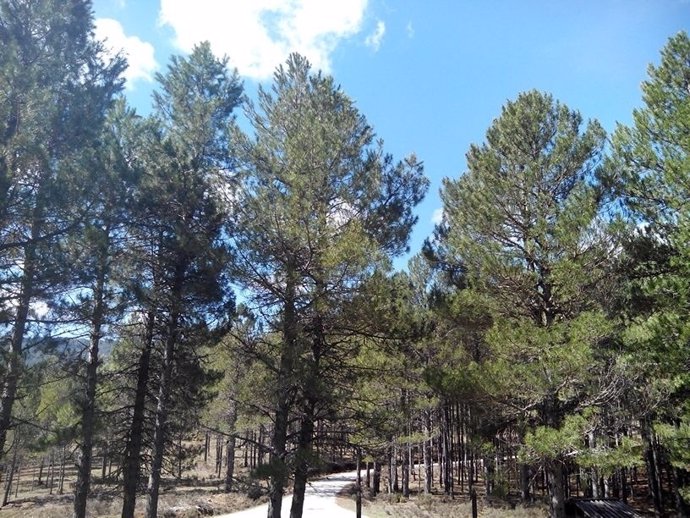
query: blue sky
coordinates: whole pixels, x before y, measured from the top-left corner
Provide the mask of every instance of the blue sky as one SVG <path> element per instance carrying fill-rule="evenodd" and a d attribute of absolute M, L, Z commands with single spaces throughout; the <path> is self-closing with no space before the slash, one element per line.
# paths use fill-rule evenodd
<path fill-rule="evenodd" d="M 659 53 L 669 37 L 681 30 L 690 30 L 690 0 L 365 0 L 94 0 L 97 34 L 115 49 L 123 48 L 130 62 L 125 93 L 140 113 L 149 111 L 154 72 L 164 72 L 171 54 L 186 54 L 197 41 L 209 40 L 216 55 L 227 55 L 244 80 L 247 94 L 253 96 L 259 83 L 270 84 L 270 72 L 294 50 L 306 55 L 315 67 L 331 73 L 384 140 L 386 149 L 399 159 L 413 152 L 423 161 L 432 186 L 426 199 L 417 209 L 419 220 L 410 243 L 411 253 L 418 252 L 424 239 L 430 235 L 441 208 L 438 192 L 443 177 L 458 177 L 465 169 L 465 154 L 471 143 L 482 143 L 486 130 L 507 100 L 515 98 L 519 92 L 534 88 L 547 91 L 586 118 L 597 118 L 610 133 L 618 122 L 629 123 L 633 109 L 641 105 L 640 83 L 646 78 L 647 64 L 658 62 Z"/>

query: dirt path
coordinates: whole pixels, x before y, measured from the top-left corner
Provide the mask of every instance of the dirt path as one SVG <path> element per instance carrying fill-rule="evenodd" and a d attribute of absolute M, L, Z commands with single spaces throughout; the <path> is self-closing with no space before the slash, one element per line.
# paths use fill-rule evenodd
<path fill-rule="evenodd" d="M 337 493 L 356 480 L 356 471 L 331 475 L 310 482 L 306 490 L 303 518 L 353 518 L 355 513 L 338 505 L 336 501 Z M 222 515 L 215 518 L 267 518 L 267 503 L 260 506 L 229 514 Z M 290 508 L 292 497 L 287 495 L 283 500 L 282 509 L 282 517 L 289 517 Z"/>

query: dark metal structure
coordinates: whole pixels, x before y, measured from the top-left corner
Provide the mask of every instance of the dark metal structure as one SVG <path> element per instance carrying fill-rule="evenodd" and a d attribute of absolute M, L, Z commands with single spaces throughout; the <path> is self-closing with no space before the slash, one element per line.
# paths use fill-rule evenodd
<path fill-rule="evenodd" d="M 600 518 L 641 518 L 643 517 L 627 504 L 617 499 L 572 499 L 567 502 L 566 507 L 566 514 L 571 517 Z"/>

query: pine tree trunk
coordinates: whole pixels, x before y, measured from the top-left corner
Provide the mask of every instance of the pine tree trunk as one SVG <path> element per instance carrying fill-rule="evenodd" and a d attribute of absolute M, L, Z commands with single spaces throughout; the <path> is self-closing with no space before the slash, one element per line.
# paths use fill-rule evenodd
<path fill-rule="evenodd" d="M 155 324 L 155 318 L 153 312 L 148 312 L 146 319 L 146 326 L 143 346 L 139 360 L 137 376 L 137 382 L 131 427 L 125 451 L 123 463 L 123 504 L 121 518 L 133 518 L 136 501 L 136 495 L 139 484 L 140 474 L 140 460 L 143 438 L 145 419 L 146 396 L 148 387 L 151 355 Z"/>
<path fill-rule="evenodd" d="M 103 448 L 102 452 L 101 471 L 101 477 L 102 481 L 105 481 L 106 477 L 106 473 L 108 457 L 109 456 L 108 451 L 108 445 L 107 440 Z"/>
<path fill-rule="evenodd" d="M 432 465 L 431 433 L 431 420 L 429 411 L 425 411 L 424 420 L 424 427 L 425 437 L 423 449 L 423 458 L 425 475 L 424 494 L 430 494 L 432 489 L 433 476 Z"/>
<path fill-rule="evenodd" d="M 6 478 L 5 483 L 4 494 L 2 504 L 2 508 L 9 503 L 13 479 L 17 464 L 18 450 L 18 440 L 15 439 L 13 447 L 13 453 L 12 460 L 10 464 L 6 469 Z"/>
<path fill-rule="evenodd" d="M 410 447 L 408 442 L 405 447 L 407 451 L 405 451 L 403 455 L 402 472 L 402 493 L 405 498 L 409 497 L 410 493 L 410 470 L 409 455 L 408 455 Z"/>
<path fill-rule="evenodd" d="M 85 518 L 87 498 L 90 488 L 94 430 L 98 360 L 98 354 L 101 335 L 101 331 L 105 310 L 104 291 L 106 276 L 106 258 L 104 253 L 100 259 L 98 276 L 94 292 L 94 307 L 91 319 L 91 332 L 86 370 L 86 378 L 85 397 L 82 410 L 81 442 L 77 465 L 77 478 L 75 486 L 75 494 L 73 506 L 73 518 Z"/>
<path fill-rule="evenodd" d="M 228 492 L 232 491 L 233 484 L 234 470 L 235 460 L 236 438 L 234 431 L 228 440 L 226 450 L 226 469 L 224 491 Z M 234 424 L 233 427 L 234 430 Z"/>
<path fill-rule="evenodd" d="M 373 486 L 372 491 L 374 497 L 380 493 L 381 473 L 381 463 L 375 459 L 373 469 L 374 473 L 373 474 Z"/>
<path fill-rule="evenodd" d="M 656 442 L 653 430 L 650 422 L 646 420 L 641 427 L 642 437 L 645 448 L 645 456 L 646 468 L 648 479 L 649 489 L 652 495 L 655 512 L 655 516 L 661 516 L 663 511 L 661 489 L 656 450 Z"/>
<path fill-rule="evenodd" d="M 51 451 L 48 479 L 49 477 L 49 494 L 51 495 L 53 494 L 54 476 L 54 451 L 55 450 Z"/>
<path fill-rule="evenodd" d="M 361 451 L 358 447 L 357 451 L 356 462 L 356 470 L 357 474 L 356 483 L 356 518 L 362 518 L 362 491 L 361 468 Z"/>
<path fill-rule="evenodd" d="M 64 493 L 65 468 L 66 466 L 66 445 L 63 445 L 61 451 L 61 463 L 60 468 L 59 481 L 58 494 L 61 495 Z"/>
<path fill-rule="evenodd" d="M 314 402 L 309 402 L 304 412 L 304 416 L 301 423 L 296 454 L 294 477 L 294 485 L 291 509 L 290 510 L 290 518 L 302 518 L 304 501 L 312 448 L 314 429 L 314 421 L 313 416 L 315 408 Z"/>
<path fill-rule="evenodd" d="M 7 435 L 12 419 L 12 413 L 23 362 L 23 346 L 31 301 L 33 297 L 36 260 L 35 241 L 40 237 L 41 219 L 41 211 L 37 208 L 34 212 L 34 218 L 31 230 L 31 239 L 25 247 L 23 270 L 19 297 L 17 303 L 13 329 L 10 341 L 10 346 L 6 361 L 4 377 L 0 399 L 0 461 L 4 456 L 5 446 Z"/>
<path fill-rule="evenodd" d="M 598 471 L 594 466 L 590 470 L 591 485 L 592 491 L 592 498 L 597 499 L 601 497 L 600 492 L 600 477 Z M 596 448 L 596 438 L 595 433 L 593 430 L 589 432 L 588 438 L 589 448 L 594 449 Z"/>
<path fill-rule="evenodd" d="M 530 489 L 530 479 L 531 475 L 530 470 L 530 465 L 525 463 L 521 463 L 519 467 L 520 473 L 520 480 L 521 500 L 523 504 L 527 503 L 531 500 Z"/>
<path fill-rule="evenodd" d="M 453 491 L 453 464 L 452 459 L 453 455 L 452 446 L 452 436 L 450 412 L 449 404 L 445 403 L 442 410 L 443 414 L 442 446 L 443 456 L 443 481 L 444 493 L 447 495 L 452 495 Z"/>
<path fill-rule="evenodd" d="M 397 449 L 395 445 L 391 445 L 389 449 L 389 457 L 388 461 L 389 471 L 389 493 L 395 493 L 399 491 L 398 482 L 397 457 Z"/>
<path fill-rule="evenodd" d="M 14 496 L 16 500 L 18 497 L 18 493 L 20 484 L 21 472 L 21 463 L 17 461 L 16 470 L 16 477 L 15 492 Z"/>
<path fill-rule="evenodd" d="M 232 490 L 234 471 L 235 458 L 236 440 L 236 426 L 238 415 L 236 401 L 230 401 L 229 404 L 227 423 L 231 434 L 227 442 L 226 453 L 226 466 L 225 483 L 224 488 L 226 492 L 230 492 Z"/>
<path fill-rule="evenodd" d="M 179 312 L 175 307 L 170 315 L 163 357 L 162 371 L 160 376 L 155 421 L 153 443 L 152 460 L 147 492 L 146 518 L 157 518 L 159 492 L 166 438 L 168 414 L 168 403 L 171 379 L 173 369 L 175 350 L 177 340 Z M 178 274 L 176 284 L 173 289 L 174 305 L 178 303 L 181 283 L 179 271 L 183 268 L 178 267 Z"/>
<path fill-rule="evenodd" d="M 564 491 L 565 485 L 564 469 L 561 463 L 557 461 L 552 461 L 547 464 L 548 472 L 549 500 L 550 518 L 565 518 L 565 495 Z"/>
<path fill-rule="evenodd" d="M 288 265 L 285 301 L 283 319 L 283 347 L 277 379 L 276 408 L 271 446 L 271 470 L 268 494 L 269 498 L 268 509 L 268 518 L 281 518 L 281 513 L 283 494 L 287 479 L 286 454 L 286 449 L 288 426 L 291 403 L 291 378 L 293 369 L 295 350 L 297 343 L 297 317 L 295 308 L 296 290 L 295 271 L 293 266 Z"/>
<path fill-rule="evenodd" d="M 178 438 L 177 451 L 177 479 L 181 480 L 182 476 L 183 464 L 183 454 L 182 437 L 181 432 Z"/>
<path fill-rule="evenodd" d="M 45 457 L 42 456 L 40 466 L 39 465 L 38 479 L 37 483 L 39 486 L 43 484 L 42 478 L 43 474 L 44 467 L 45 461 Z"/>

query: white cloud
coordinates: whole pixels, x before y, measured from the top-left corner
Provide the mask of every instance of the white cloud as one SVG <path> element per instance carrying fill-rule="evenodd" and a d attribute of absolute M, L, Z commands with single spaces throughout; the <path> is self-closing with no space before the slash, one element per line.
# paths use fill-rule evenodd
<path fill-rule="evenodd" d="M 415 31 L 413 26 L 412 21 L 408 21 L 408 23 L 406 27 L 406 31 L 408 38 L 412 39 L 415 35 Z"/>
<path fill-rule="evenodd" d="M 308 58 L 314 68 L 329 72 L 331 67 L 331 55 L 340 41 L 360 32 L 368 0 L 352 0 L 341 2 L 328 2 L 321 0 L 261 0 L 229 2 L 225 0 L 161 0 L 160 23 L 171 27 L 175 34 L 175 44 L 184 52 L 190 52 L 194 45 L 202 41 L 208 41 L 216 55 L 228 55 L 231 66 L 237 67 L 240 74 L 258 80 L 270 78 L 276 66 L 284 62 L 291 52 L 298 52 Z"/>
<path fill-rule="evenodd" d="M 104 47 L 109 55 L 113 56 L 120 51 L 127 58 L 128 66 L 123 75 L 127 83 L 127 88 L 132 88 L 134 82 L 140 79 L 147 81 L 152 81 L 154 72 L 158 67 L 154 57 L 154 46 L 142 40 L 136 36 L 127 36 L 122 26 L 117 20 L 105 18 L 95 20 L 95 32 L 96 38 L 104 42 Z"/>
<path fill-rule="evenodd" d="M 373 33 L 368 36 L 365 41 L 365 45 L 371 48 L 376 52 L 378 51 L 382 42 L 386 29 L 384 21 L 379 20 Z"/>
<path fill-rule="evenodd" d="M 443 220 L 444 212 L 443 208 L 438 208 L 434 210 L 434 211 L 431 218 L 432 223 L 436 224 L 440 224 Z"/>

